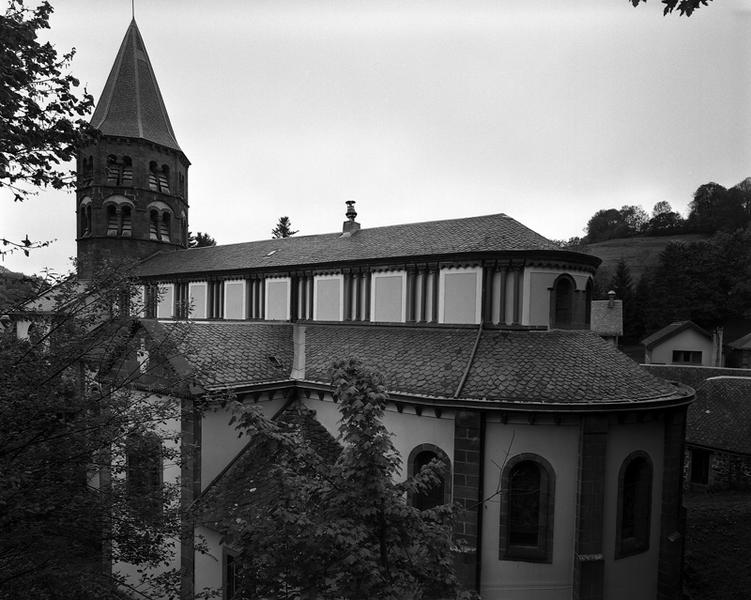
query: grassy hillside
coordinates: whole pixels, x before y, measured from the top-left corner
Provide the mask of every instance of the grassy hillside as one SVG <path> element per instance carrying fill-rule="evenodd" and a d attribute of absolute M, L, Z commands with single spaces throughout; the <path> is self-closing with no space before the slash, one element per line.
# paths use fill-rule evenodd
<path fill-rule="evenodd" d="M 580 251 L 597 256 L 603 261 L 599 270 L 607 273 L 606 280 L 613 273 L 618 262 L 622 257 L 630 267 L 634 285 L 639 280 L 645 269 L 656 265 L 660 253 L 670 241 L 681 241 L 687 243 L 709 238 L 701 234 L 683 234 L 671 236 L 620 238 L 587 245 L 581 248 Z M 602 272 L 599 277 L 606 276 Z"/>

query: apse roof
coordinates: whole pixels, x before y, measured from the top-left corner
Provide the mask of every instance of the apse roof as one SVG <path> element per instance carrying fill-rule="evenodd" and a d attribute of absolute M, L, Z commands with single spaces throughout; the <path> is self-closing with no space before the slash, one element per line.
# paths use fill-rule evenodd
<path fill-rule="evenodd" d="M 127 30 L 108 78 L 91 120 L 92 125 L 106 135 L 144 139 L 180 151 L 160 90 L 142 38 L 135 21 L 132 20 Z"/>
<path fill-rule="evenodd" d="M 161 253 L 139 265 L 138 274 L 145 277 L 213 271 L 229 271 L 256 268 L 269 268 L 342 262 L 346 261 L 388 259 L 423 256 L 436 260 L 443 256 L 456 254 L 507 251 L 561 251 L 559 246 L 510 217 L 502 214 L 368 228 L 363 228 L 348 236 L 337 233 L 290 237 L 219 246 L 188 249 Z M 581 259 L 597 266 L 599 259 L 580 254 Z"/>
<path fill-rule="evenodd" d="M 603 405 L 668 400 L 690 395 L 690 390 L 678 387 L 649 373 L 594 333 L 586 331 L 516 331 L 456 326 L 421 327 L 380 325 L 310 324 L 301 325 L 249 322 L 156 322 L 152 324 L 177 340 L 185 360 L 196 369 L 201 387 L 212 389 L 301 382 L 329 385 L 333 361 L 352 357 L 360 359 L 366 368 L 382 373 L 386 390 L 392 394 L 460 403 L 470 401 L 490 405 Z"/>

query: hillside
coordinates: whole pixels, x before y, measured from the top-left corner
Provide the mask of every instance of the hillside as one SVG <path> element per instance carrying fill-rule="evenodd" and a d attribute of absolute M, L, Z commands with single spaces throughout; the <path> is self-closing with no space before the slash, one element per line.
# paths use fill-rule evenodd
<path fill-rule="evenodd" d="M 5 311 L 9 310 L 21 301 L 33 295 L 39 287 L 40 282 L 39 278 L 11 271 L 4 267 L 0 266 L 0 314 Z"/>
<path fill-rule="evenodd" d="M 659 254 L 670 241 L 695 242 L 710 237 L 702 234 L 682 234 L 673 236 L 637 237 L 613 239 L 583 246 L 577 250 L 585 253 L 594 255 L 602 259 L 602 264 L 599 270 L 601 278 L 607 273 L 606 279 L 613 273 L 617 264 L 622 257 L 630 268 L 634 284 L 638 281 L 646 268 L 656 266 Z"/>

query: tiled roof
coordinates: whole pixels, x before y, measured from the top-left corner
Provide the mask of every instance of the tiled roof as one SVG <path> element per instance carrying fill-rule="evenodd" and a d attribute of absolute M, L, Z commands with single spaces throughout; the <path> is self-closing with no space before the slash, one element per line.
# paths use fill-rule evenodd
<path fill-rule="evenodd" d="M 692 388 L 697 389 L 709 378 L 726 376 L 735 377 L 751 377 L 751 369 L 744 369 L 713 367 L 691 366 L 652 364 L 646 364 L 641 366 L 656 376 L 667 380 L 679 382 Z"/>
<path fill-rule="evenodd" d="M 207 486 L 198 502 L 198 511 L 202 524 L 231 533 L 235 510 L 245 511 L 248 505 L 259 511 L 269 504 L 275 504 L 278 499 L 278 484 L 272 473 L 273 466 L 280 464 L 279 443 L 257 433 L 225 469 Z M 330 465 L 335 462 L 341 451 L 341 447 L 322 425 L 316 420 L 314 412 L 304 408 L 289 408 L 281 413 L 275 420 L 284 431 L 298 435 L 310 445 L 316 459 Z"/>
<path fill-rule="evenodd" d="M 664 399 L 680 395 L 675 386 L 650 374 L 591 331 L 523 331 L 485 330 L 482 334 L 465 381 L 458 396 L 462 399 L 520 403 L 571 404 L 599 404 Z M 381 372 L 389 392 L 452 398 L 462 382 L 477 336 L 477 329 L 342 326 L 308 325 L 306 329 L 306 380 L 329 382 L 331 362 L 337 358 L 358 357 L 368 367 Z"/>
<path fill-rule="evenodd" d="M 177 343 L 180 356 L 190 365 L 205 387 L 221 387 L 288 380 L 292 366 L 293 350 L 292 325 L 271 323 L 203 322 L 172 322 L 166 321 L 156 324 Z M 154 321 L 150 326 L 154 329 Z"/>
<path fill-rule="evenodd" d="M 729 347 L 736 350 L 751 350 L 751 333 L 750 333 L 728 344 Z"/>
<path fill-rule="evenodd" d="M 591 302 L 591 330 L 602 336 L 623 336 L 623 300 L 614 300 L 612 307 L 609 300 L 600 300 Z"/>
<path fill-rule="evenodd" d="M 717 377 L 706 380 L 697 390 L 695 402 L 688 409 L 686 439 L 688 443 L 701 445 L 728 451 L 751 454 L 751 377 Z"/>
<path fill-rule="evenodd" d="M 134 19 L 132 20 L 126 33 L 91 120 L 91 125 L 107 135 L 144 139 L 180 151 L 142 38 Z"/>
<path fill-rule="evenodd" d="M 505 214 L 484 216 L 360 229 L 350 236 L 342 237 L 341 233 L 334 233 L 267 240 L 220 246 L 181 250 L 159 254 L 144 262 L 138 269 L 141 276 L 154 276 L 215 271 L 228 271 L 253 268 L 269 268 L 332 263 L 360 260 L 370 260 L 425 256 L 436 260 L 442 256 L 469 253 L 505 251 L 560 250 L 558 246 Z M 590 262 L 595 259 L 582 255 L 582 260 Z"/>
<path fill-rule="evenodd" d="M 691 321 L 679 321 L 677 322 L 673 322 L 645 338 L 641 342 L 645 347 L 650 348 L 664 340 L 669 338 L 687 329 L 692 329 L 702 335 L 710 339 L 712 338 L 711 334 Z"/>

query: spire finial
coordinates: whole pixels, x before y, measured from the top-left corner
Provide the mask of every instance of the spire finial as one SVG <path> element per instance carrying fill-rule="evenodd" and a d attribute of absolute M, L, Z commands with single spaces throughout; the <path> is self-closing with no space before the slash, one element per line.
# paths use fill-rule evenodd
<path fill-rule="evenodd" d="M 135 20 L 135 0 L 131 0 L 132 16 L 132 20 Z"/>

